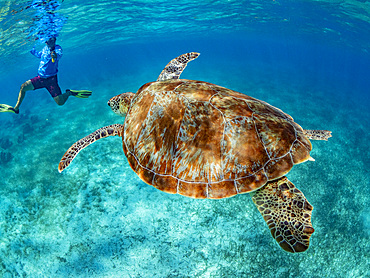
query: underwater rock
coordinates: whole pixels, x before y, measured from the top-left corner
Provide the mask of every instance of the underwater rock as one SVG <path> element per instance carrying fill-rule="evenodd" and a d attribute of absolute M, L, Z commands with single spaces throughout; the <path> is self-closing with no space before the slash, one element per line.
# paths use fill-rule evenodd
<path fill-rule="evenodd" d="M 7 149 L 13 145 L 13 143 L 7 138 L 5 139 L 0 139 L 0 147 L 5 150 L 6 149 Z"/>
<path fill-rule="evenodd" d="M 9 152 L 1 152 L 0 155 L 0 164 L 5 164 L 11 161 L 13 157 L 13 155 Z"/>
<path fill-rule="evenodd" d="M 23 133 L 19 135 L 17 141 L 18 144 L 20 144 L 24 142 L 25 138 L 25 137 Z"/>
<path fill-rule="evenodd" d="M 39 122 L 39 118 L 36 116 L 34 115 L 30 117 L 31 122 L 34 123 Z"/>
<path fill-rule="evenodd" d="M 28 123 L 26 123 L 23 127 L 23 134 L 32 133 L 33 129 L 31 125 Z"/>

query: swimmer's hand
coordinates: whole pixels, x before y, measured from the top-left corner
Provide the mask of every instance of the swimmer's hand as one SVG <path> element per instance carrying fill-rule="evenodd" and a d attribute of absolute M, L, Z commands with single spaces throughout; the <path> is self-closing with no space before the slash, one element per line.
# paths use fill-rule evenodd
<path fill-rule="evenodd" d="M 51 58 L 53 63 L 54 63 L 57 57 L 57 55 L 54 50 L 53 52 L 52 50 L 51 54 Z"/>

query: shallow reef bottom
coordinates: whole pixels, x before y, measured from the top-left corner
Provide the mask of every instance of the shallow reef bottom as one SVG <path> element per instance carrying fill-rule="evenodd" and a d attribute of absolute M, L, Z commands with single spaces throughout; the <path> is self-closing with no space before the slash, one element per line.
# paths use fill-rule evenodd
<path fill-rule="evenodd" d="M 281 86 L 255 81 L 243 82 L 235 76 L 225 76 L 215 73 L 213 79 L 207 81 L 225 86 L 266 101 L 292 115 L 299 124 L 308 129 L 332 129 L 333 137 L 327 142 L 313 142 L 312 156 L 317 160 L 295 166 L 287 176 L 305 195 L 314 208 L 312 218 L 315 232 L 311 238 L 311 245 L 306 253 L 290 254 L 282 251 L 272 238 L 265 223 L 247 194 L 220 200 L 196 200 L 176 195 L 169 195 L 143 183 L 130 168 L 123 153 L 119 137 L 101 140 L 82 151 L 65 172 L 58 174 L 57 167 L 60 158 L 72 143 L 100 127 L 115 123 L 122 123 L 123 119 L 113 114 L 105 102 L 117 92 L 111 88 L 125 84 L 130 88 L 138 88 L 136 83 L 129 79 L 112 81 L 95 88 L 93 96 L 82 105 L 82 100 L 72 99 L 63 107 L 58 107 L 42 93 L 28 98 L 22 107 L 21 114 L 0 122 L 2 133 L 1 143 L 0 232 L 0 277 L 246 277 L 369 277 L 369 245 L 370 209 L 365 206 L 369 201 L 369 160 L 363 156 L 368 152 L 369 132 L 369 114 L 355 103 L 344 102 L 345 95 L 337 97 L 340 92 L 324 88 L 320 90 L 286 80 Z"/>

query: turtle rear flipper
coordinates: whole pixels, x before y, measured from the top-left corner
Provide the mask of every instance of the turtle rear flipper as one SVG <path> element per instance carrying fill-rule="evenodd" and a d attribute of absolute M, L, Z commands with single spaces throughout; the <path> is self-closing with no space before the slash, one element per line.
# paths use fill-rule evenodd
<path fill-rule="evenodd" d="M 87 136 L 81 139 L 72 145 L 66 152 L 63 156 L 60 162 L 59 161 L 58 169 L 60 173 L 69 166 L 72 161 L 77 155 L 80 151 L 89 145 L 98 140 L 110 136 L 122 136 L 123 128 L 123 124 L 116 124 L 104 127 L 99 129 Z"/>
<path fill-rule="evenodd" d="M 262 215 L 268 226 L 272 235 L 279 244 L 284 250 L 292 253 L 305 251 L 309 246 L 309 241 L 310 237 L 314 231 L 311 221 L 311 215 L 313 208 L 309 203 L 301 191 L 298 190 L 285 176 L 277 180 L 268 182 L 265 186 L 255 192 L 251 193 L 253 201 Z"/>
<path fill-rule="evenodd" d="M 331 132 L 332 131 L 324 130 L 304 130 L 304 134 L 311 140 L 323 140 L 327 141 L 328 139 L 328 138 L 332 137 Z"/>

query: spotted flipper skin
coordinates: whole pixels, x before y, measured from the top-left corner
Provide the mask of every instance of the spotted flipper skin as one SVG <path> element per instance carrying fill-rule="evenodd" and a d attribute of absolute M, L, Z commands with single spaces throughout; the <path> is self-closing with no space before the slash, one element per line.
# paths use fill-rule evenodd
<path fill-rule="evenodd" d="M 100 139 L 111 136 L 122 136 L 123 128 L 123 124 L 115 124 L 109 126 L 103 127 L 99 129 L 87 136 L 81 139 L 72 145 L 63 156 L 60 162 L 59 161 L 58 169 L 60 173 L 69 166 L 72 161 L 77 155 L 80 151 L 89 145 Z"/>
<path fill-rule="evenodd" d="M 158 81 L 162 81 L 174 79 L 179 79 L 180 76 L 183 71 L 186 67 L 188 62 L 189 62 L 197 58 L 200 54 L 201 53 L 194 52 L 190 52 L 177 57 L 170 61 L 160 74 L 157 80 Z"/>
<path fill-rule="evenodd" d="M 331 131 L 325 130 L 304 130 L 304 134 L 311 140 L 323 140 L 327 141 L 331 136 L 332 138 Z"/>
<path fill-rule="evenodd" d="M 255 192 L 251 193 L 253 201 L 262 215 L 268 226 L 272 235 L 279 244 L 285 251 L 294 253 L 306 251 L 309 246 L 309 241 L 310 237 L 314 231 L 311 221 L 311 215 L 313 208 L 309 203 L 301 191 L 296 188 L 285 176 L 277 180 L 268 182 L 265 186 Z"/>

